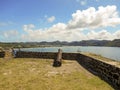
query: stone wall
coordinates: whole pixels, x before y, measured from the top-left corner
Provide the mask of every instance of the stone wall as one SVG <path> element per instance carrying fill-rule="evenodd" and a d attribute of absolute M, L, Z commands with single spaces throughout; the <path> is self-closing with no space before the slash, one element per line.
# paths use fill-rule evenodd
<path fill-rule="evenodd" d="M 57 55 L 57 53 L 49 52 L 28 52 L 20 51 L 16 53 L 16 58 L 42 58 L 45 59 L 43 58 L 48 59 L 56 59 Z"/>
<path fill-rule="evenodd" d="M 5 52 L 1 51 L 3 52 L 0 52 L 0 58 L 3 58 L 5 56 Z"/>
<path fill-rule="evenodd" d="M 99 60 L 97 60 L 93 58 L 77 53 L 62 53 L 62 59 L 69 60 L 78 60 L 76 61 L 88 70 L 94 74 L 98 76 L 102 79 L 109 83 L 112 86 L 117 90 L 120 90 L 120 68 L 117 67 L 106 63 Z M 41 58 L 52 59 L 56 59 L 57 55 L 57 53 L 47 52 L 17 52 L 16 57 L 17 58 Z"/>
<path fill-rule="evenodd" d="M 80 53 L 62 53 L 62 59 L 69 60 L 76 60 L 78 58 L 79 54 Z"/>
<path fill-rule="evenodd" d="M 28 52 L 20 51 L 16 53 L 16 58 L 39 58 L 52 59 L 56 59 L 57 57 L 57 53 L 49 52 Z M 80 54 L 77 53 L 62 53 L 62 59 L 69 60 L 76 60 L 78 55 Z"/>
<path fill-rule="evenodd" d="M 120 68 L 106 63 L 99 60 L 97 60 L 93 58 L 80 54 L 79 55 L 79 56 L 77 60 L 78 62 L 79 63 L 88 70 L 94 74 L 98 76 L 102 79 L 106 81 L 107 82 L 117 90 L 120 90 Z"/>

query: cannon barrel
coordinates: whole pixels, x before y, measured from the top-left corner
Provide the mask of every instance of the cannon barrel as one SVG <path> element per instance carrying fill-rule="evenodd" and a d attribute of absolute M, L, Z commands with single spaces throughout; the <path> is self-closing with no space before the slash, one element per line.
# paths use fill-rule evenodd
<path fill-rule="evenodd" d="M 60 67 L 62 64 L 62 51 L 63 50 L 59 49 L 58 50 L 57 58 L 54 60 L 53 65 L 55 67 Z"/>

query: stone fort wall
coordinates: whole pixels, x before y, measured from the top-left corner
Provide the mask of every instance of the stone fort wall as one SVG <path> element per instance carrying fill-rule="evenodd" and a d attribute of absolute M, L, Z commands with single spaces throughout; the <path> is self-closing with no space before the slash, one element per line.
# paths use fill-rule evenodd
<path fill-rule="evenodd" d="M 37 58 L 50 59 L 56 59 L 57 57 L 57 53 L 56 52 L 52 53 L 54 52 L 27 52 L 21 51 L 16 53 L 16 58 Z M 62 53 L 62 59 L 67 60 L 76 60 L 78 55 L 80 54 L 77 53 Z"/>
<path fill-rule="evenodd" d="M 75 60 L 85 68 L 94 74 L 98 76 L 102 79 L 109 83 L 112 86 L 117 90 L 120 90 L 120 68 L 109 64 L 99 60 L 89 57 L 79 53 L 62 53 L 62 59 L 65 60 Z M 52 59 L 56 59 L 57 57 L 57 53 L 49 52 L 26 52 L 20 51 L 16 53 L 16 58 L 37 58 Z"/>
<path fill-rule="evenodd" d="M 109 83 L 109 84 L 117 90 L 120 90 L 120 68 L 110 64 L 104 62 L 90 57 L 80 54 L 79 53 L 79 57 L 77 59 L 78 63 L 79 63 L 85 68 L 89 71 L 98 76 L 102 79 Z"/>
<path fill-rule="evenodd" d="M 16 53 L 16 58 L 37 58 L 50 59 L 55 59 L 57 57 L 57 53 L 49 52 L 28 52 L 20 51 Z"/>
<path fill-rule="evenodd" d="M 5 56 L 5 52 L 1 51 L 0 54 L 0 58 L 3 58 Z"/>

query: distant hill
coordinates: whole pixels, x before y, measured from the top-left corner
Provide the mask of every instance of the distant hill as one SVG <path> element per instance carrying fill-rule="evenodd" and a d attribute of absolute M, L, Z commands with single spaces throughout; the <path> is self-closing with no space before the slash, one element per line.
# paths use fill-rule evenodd
<path fill-rule="evenodd" d="M 76 42 L 78 41 L 72 42 L 69 44 L 71 45 L 75 46 L 73 45 L 78 46 L 106 46 L 107 42 L 108 43 L 110 42 L 106 40 L 99 41 L 101 40 L 82 40 L 84 41 Z"/>
<path fill-rule="evenodd" d="M 113 46 L 117 47 L 120 47 L 120 39 L 116 39 L 112 41 L 111 41 L 106 45 L 111 46 L 115 47 Z"/>
<path fill-rule="evenodd" d="M 4 47 L 2 48 L 9 47 L 15 47 L 19 48 L 17 47 L 23 48 L 28 47 L 26 48 L 31 47 L 37 47 L 52 46 L 103 46 L 116 47 L 120 47 L 120 39 L 116 39 L 112 41 L 108 40 L 89 40 L 75 41 L 70 42 L 64 41 L 60 42 L 62 41 L 57 41 L 49 42 L 45 41 L 39 42 L 16 42 L 12 43 L 0 42 L 0 47 Z"/>

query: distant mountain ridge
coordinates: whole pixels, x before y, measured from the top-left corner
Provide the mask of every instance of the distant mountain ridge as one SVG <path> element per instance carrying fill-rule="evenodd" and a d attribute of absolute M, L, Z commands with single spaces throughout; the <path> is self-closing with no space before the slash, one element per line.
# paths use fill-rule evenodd
<path fill-rule="evenodd" d="M 34 47 L 49 46 L 105 46 L 116 47 L 120 47 L 120 39 L 116 39 L 112 41 L 108 40 L 89 40 L 75 41 L 70 42 L 64 41 L 57 41 L 49 42 L 45 41 L 39 42 L 13 42 L 9 43 L 5 42 L 0 42 L 0 47 L 24 47 L 22 48 L 27 47 Z"/>

